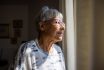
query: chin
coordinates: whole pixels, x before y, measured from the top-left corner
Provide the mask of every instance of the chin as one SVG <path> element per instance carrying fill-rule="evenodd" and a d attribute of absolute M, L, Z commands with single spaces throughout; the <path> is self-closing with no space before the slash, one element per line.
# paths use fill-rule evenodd
<path fill-rule="evenodd" d="M 58 41 L 56 42 L 62 41 L 62 37 L 58 37 L 56 40 Z"/>

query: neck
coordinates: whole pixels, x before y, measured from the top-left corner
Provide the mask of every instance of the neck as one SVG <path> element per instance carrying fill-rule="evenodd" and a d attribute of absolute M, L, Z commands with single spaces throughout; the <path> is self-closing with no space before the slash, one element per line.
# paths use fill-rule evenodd
<path fill-rule="evenodd" d="M 54 42 L 51 40 L 50 39 L 50 38 L 42 36 L 41 35 L 38 39 L 38 41 L 40 48 L 44 50 L 46 52 L 50 53 L 52 49 L 52 46 Z"/>

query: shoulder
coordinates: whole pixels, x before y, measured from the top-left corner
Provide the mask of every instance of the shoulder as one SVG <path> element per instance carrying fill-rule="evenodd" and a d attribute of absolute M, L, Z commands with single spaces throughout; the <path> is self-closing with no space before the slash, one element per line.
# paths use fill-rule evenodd
<path fill-rule="evenodd" d="M 22 44 L 21 45 L 19 49 L 20 53 L 30 53 L 32 50 L 36 45 L 36 44 L 35 40 L 31 40 L 29 41 L 28 41 Z"/>
<path fill-rule="evenodd" d="M 29 41 L 28 41 L 22 44 L 22 48 L 24 45 L 24 49 L 26 47 L 27 48 L 31 48 L 35 46 L 36 46 L 36 44 L 35 40 L 31 40 Z"/>

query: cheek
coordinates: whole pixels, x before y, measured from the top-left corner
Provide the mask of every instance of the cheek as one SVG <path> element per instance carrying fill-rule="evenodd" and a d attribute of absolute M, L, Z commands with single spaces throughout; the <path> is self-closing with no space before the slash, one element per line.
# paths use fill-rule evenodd
<path fill-rule="evenodd" d="M 53 32 L 55 32 L 59 31 L 60 27 L 59 26 L 55 26 L 51 28 L 52 33 Z"/>
<path fill-rule="evenodd" d="M 53 24 L 53 29 L 57 30 L 60 29 L 60 25 L 59 24 L 55 24 L 54 26 Z"/>
<path fill-rule="evenodd" d="M 56 28 L 52 29 L 54 28 L 50 28 L 48 31 L 49 34 L 54 34 L 58 31 L 57 30 Z"/>
<path fill-rule="evenodd" d="M 55 34 L 56 36 L 56 31 L 57 33 L 56 28 L 49 28 L 45 31 L 46 35 L 53 37 Z"/>
<path fill-rule="evenodd" d="M 46 30 L 46 33 L 49 35 L 55 35 L 57 32 L 58 31 L 60 30 L 60 25 L 56 24 L 58 25 L 55 24 L 55 25 L 48 26 Z"/>

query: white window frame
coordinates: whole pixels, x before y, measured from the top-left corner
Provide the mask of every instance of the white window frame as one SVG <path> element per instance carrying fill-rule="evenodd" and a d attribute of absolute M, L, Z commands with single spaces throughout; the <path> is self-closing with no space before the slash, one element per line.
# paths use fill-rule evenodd
<path fill-rule="evenodd" d="M 76 14 L 77 13 L 72 11 L 76 9 L 74 9 L 75 6 L 73 5 L 77 5 L 73 3 L 77 3 L 73 1 L 75 0 L 59 0 L 59 5 L 60 9 L 62 12 L 64 16 L 64 20 L 66 25 L 65 37 L 64 38 L 63 45 L 64 47 L 63 48 L 65 56 L 66 64 L 66 70 L 76 70 L 76 23 L 75 25 L 76 21 L 75 23 L 76 17 L 75 16 Z"/>

